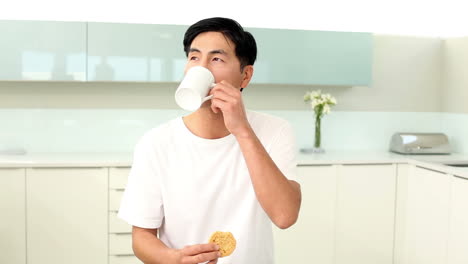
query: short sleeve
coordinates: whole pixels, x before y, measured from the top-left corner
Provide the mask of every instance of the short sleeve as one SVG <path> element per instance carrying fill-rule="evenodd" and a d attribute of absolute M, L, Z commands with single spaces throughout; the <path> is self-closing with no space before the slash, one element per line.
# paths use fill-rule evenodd
<path fill-rule="evenodd" d="M 295 139 L 294 132 L 291 125 L 287 121 L 281 128 L 276 136 L 273 141 L 269 152 L 270 156 L 277 166 L 287 179 L 297 181 L 296 170 L 297 169 L 296 152 L 297 152 Z"/>
<path fill-rule="evenodd" d="M 149 134 L 145 134 L 136 145 L 134 150 L 133 161 L 128 180 L 121 202 L 118 217 L 124 220 L 131 225 L 143 228 L 160 228 L 164 216 L 164 208 L 162 199 L 159 173 L 157 169 L 157 160 L 156 153 L 153 142 Z"/>

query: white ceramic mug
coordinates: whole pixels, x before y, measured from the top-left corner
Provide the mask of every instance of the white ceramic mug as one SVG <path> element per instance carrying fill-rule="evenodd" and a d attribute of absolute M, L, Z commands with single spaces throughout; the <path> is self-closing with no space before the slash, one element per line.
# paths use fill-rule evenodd
<path fill-rule="evenodd" d="M 204 102 L 212 98 L 212 96 L 207 96 L 211 88 L 214 87 L 214 77 L 212 73 L 206 68 L 201 66 L 194 66 L 187 71 L 184 77 L 176 91 L 175 96 L 176 103 L 183 109 L 189 111 L 194 111 L 198 109 Z"/>

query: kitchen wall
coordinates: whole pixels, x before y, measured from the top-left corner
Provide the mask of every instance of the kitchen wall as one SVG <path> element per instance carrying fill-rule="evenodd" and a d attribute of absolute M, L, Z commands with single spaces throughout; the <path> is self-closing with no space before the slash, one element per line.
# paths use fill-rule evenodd
<path fill-rule="evenodd" d="M 443 91 L 441 99 L 442 103 L 442 110 L 444 113 L 442 117 L 442 126 L 444 131 L 451 137 L 455 152 L 468 152 L 468 106 L 467 102 L 468 98 L 468 36 L 461 38 L 452 38 L 443 41 L 443 49 L 442 83 Z"/>
<path fill-rule="evenodd" d="M 345 87 L 253 85 L 244 91 L 244 98 L 248 108 L 272 113 L 287 118 L 295 126 L 299 147 L 311 146 L 313 136 L 313 114 L 301 99 L 306 90 L 321 89 L 336 96 L 339 103 L 323 121 L 323 146 L 329 149 L 345 149 L 386 150 L 391 134 L 398 131 L 414 131 L 427 132 L 452 131 L 456 117 L 444 116 L 441 98 L 443 93 L 443 55 L 447 53 L 443 40 L 433 38 L 381 35 L 375 35 L 374 40 L 373 69 L 373 84 L 369 87 Z M 185 113 L 177 109 L 173 99 L 176 83 L 153 84 L 143 83 L 80 83 L 58 82 L 0 82 L 0 121 L 0 141 L 5 146 L 22 146 L 33 152 L 95 151 L 100 152 L 112 151 L 127 152 L 131 151 L 136 140 L 144 131 L 160 123 Z M 451 133 L 455 141 L 463 142 L 458 134 Z M 460 147 L 460 151 L 468 151 L 467 147 Z"/>
<path fill-rule="evenodd" d="M 137 140 L 144 132 L 161 123 L 184 114 L 183 110 L 159 109 L 5 109 L 0 112 L 0 119 L 2 123 L 0 134 L 0 148 L 10 148 L 21 146 L 32 152 L 130 152 Z M 367 112 L 337 111 L 323 119 L 323 145 L 328 149 L 351 150 L 386 150 L 388 146 L 388 141 L 394 131 L 419 131 L 436 132 L 441 130 L 440 113 L 426 112 Z M 313 144 L 314 119 L 311 111 L 271 110 L 265 112 L 280 116 L 289 120 L 295 129 L 298 147 L 309 147 Z"/>
<path fill-rule="evenodd" d="M 442 96 L 442 110 L 445 112 L 464 113 L 468 113 L 468 104 L 466 103 L 468 98 L 468 37 L 462 38 L 455 38 L 444 40 L 442 47 L 443 47 L 443 70 L 442 81 L 444 92 Z"/>

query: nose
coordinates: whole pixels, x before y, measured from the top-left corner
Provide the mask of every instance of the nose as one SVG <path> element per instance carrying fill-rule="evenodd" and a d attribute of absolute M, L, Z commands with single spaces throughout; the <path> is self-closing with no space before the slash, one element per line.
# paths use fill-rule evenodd
<path fill-rule="evenodd" d="M 207 68 L 209 67 L 209 63 L 207 62 L 210 62 L 206 59 L 200 59 L 198 65 L 199 66 L 201 66 Z"/>

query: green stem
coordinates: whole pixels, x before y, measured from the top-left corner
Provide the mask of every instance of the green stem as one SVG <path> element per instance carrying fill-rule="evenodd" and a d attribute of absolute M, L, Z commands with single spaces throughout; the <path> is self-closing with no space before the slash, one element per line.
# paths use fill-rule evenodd
<path fill-rule="evenodd" d="M 315 125 L 315 136 L 314 147 L 316 148 L 320 148 L 321 146 L 321 118 L 320 116 L 316 116 Z"/>

